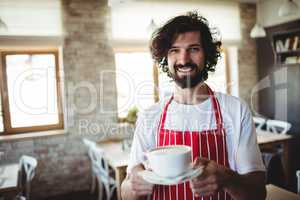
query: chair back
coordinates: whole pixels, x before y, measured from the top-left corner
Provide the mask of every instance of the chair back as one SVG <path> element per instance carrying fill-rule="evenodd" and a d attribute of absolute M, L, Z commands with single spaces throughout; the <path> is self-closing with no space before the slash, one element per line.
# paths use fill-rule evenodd
<path fill-rule="evenodd" d="M 113 190 L 111 190 L 110 185 L 115 185 L 115 184 L 114 180 L 110 177 L 109 170 L 109 166 L 106 160 L 103 158 L 104 154 L 104 150 L 97 146 L 95 142 L 92 141 L 87 139 L 83 139 L 84 144 L 88 147 L 88 153 L 91 163 L 92 173 L 97 177 L 99 184 L 103 184 L 105 189 L 107 199 L 111 199 L 110 198 L 112 194 Z M 102 196 L 98 199 L 101 199 L 103 195 L 99 195 Z M 103 191 L 99 191 L 100 194 Z M 102 188 L 101 186 L 100 189 Z"/>
<path fill-rule="evenodd" d="M 255 116 L 253 116 L 253 120 L 255 124 L 256 130 L 262 130 L 262 128 L 264 125 L 266 121 L 266 119 L 261 117 Z"/>
<path fill-rule="evenodd" d="M 290 130 L 292 126 L 289 122 L 277 120 L 267 120 L 266 124 L 267 126 L 267 131 L 278 134 L 285 134 Z"/>
<path fill-rule="evenodd" d="M 18 184 L 21 190 L 21 194 L 22 198 L 26 197 L 26 200 L 29 200 L 30 194 L 30 186 L 31 182 L 35 175 L 35 170 L 37 166 L 37 160 L 33 157 L 25 155 L 24 155 L 20 158 L 19 165 L 19 173 Z"/>
<path fill-rule="evenodd" d="M 298 170 L 296 171 L 297 181 L 297 192 L 300 196 L 300 170 Z"/>

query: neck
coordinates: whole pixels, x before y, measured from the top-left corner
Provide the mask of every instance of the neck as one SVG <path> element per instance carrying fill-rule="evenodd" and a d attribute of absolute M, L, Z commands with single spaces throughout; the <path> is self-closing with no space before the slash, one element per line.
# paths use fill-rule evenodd
<path fill-rule="evenodd" d="M 187 88 L 183 89 L 176 85 L 175 84 L 174 100 L 179 103 L 191 105 L 198 104 L 204 101 L 209 97 L 208 94 L 208 89 L 206 84 L 202 82 L 201 82 L 193 88 Z"/>

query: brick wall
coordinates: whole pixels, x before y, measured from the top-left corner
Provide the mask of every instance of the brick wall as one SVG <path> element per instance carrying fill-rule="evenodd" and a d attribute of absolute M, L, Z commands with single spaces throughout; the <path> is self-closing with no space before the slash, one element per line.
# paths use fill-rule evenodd
<path fill-rule="evenodd" d="M 239 82 L 239 96 L 243 99 L 251 106 L 251 91 L 252 89 L 258 81 L 258 77 L 256 63 L 256 47 L 255 40 L 250 37 L 250 33 L 256 21 L 256 5 L 247 3 L 240 3 L 239 8 L 240 8 L 240 12 L 241 34 L 242 38 L 241 43 L 238 50 Z M 256 109 L 257 104 L 257 100 L 255 95 L 253 98 L 254 101 L 252 102 Z"/>
<path fill-rule="evenodd" d="M 88 190 L 90 182 L 90 176 L 89 161 L 86 154 L 86 150 L 81 141 L 83 137 L 98 141 L 108 137 L 122 137 L 122 133 L 128 132 L 128 129 L 121 130 L 117 123 L 117 113 L 105 112 L 100 107 L 104 107 L 106 111 L 116 111 L 117 106 L 116 97 L 115 76 L 111 73 L 101 77 L 101 72 L 114 71 L 115 67 L 113 52 L 108 39 L 110 32 L 110 10 L 107 6 L 107 1 L 103 0 L 62 0 L 63 20 L 65 35 L 63 50 L 64 78 L 64 99 L 66 124 L 67 134 L 60 136 L 54 136 L 10 142 L 4 142 L 0 143 L 1 149 L 5 149 L 5 156 L 3 162 L 8 163 L 17 162 L 23 153 L 38 158 L 38 166 L 35 178 L 32 184 L 32 199 L 42 199 L 46 197 L 67 193 L 74 191 Z"/>

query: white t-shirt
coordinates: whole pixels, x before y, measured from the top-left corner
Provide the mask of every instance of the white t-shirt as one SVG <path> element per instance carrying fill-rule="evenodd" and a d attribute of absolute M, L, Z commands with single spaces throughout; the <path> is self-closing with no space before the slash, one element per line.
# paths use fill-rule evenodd
<path fill-rule="evenodd" d="M 215 93 L 215 94 L 220 105 L 226 136 L 227 147 L 229 164 L 231 169 L 238 172 L 239 174 L 243 174 L 255 171 L 265 171 L 257 141 L 255 129 L 250 110 L 247 105 L 238 98 L 220 93 Z M 214 129 L 216 128 L 215 114 L 214 115 L 211 98 L 209 98 L 202 103 L 195 105 L 178 104 L 174 99 L 170 104 L 167 111 L 167 115 L 164 128 L 181 131 L 198 131 Z M 168 98 L 156 104 L 144 111 L 139 113 L 136 125 L 131 151 L 130 160 L 127 170 L 128 174 L 135 165 L 145 162 L 146 158 L 144 153 L 151 149 L 155 148 L 158 127 L 160 116 Z"/>

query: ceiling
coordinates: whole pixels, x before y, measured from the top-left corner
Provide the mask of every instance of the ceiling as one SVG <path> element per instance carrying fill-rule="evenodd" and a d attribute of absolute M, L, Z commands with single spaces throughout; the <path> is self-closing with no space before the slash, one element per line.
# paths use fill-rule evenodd
<path fill-rule="evenodd" d="M 258 1 L 256 0 L 239 0 L 239 2 L 246 3 L 256 3 Z"/>

